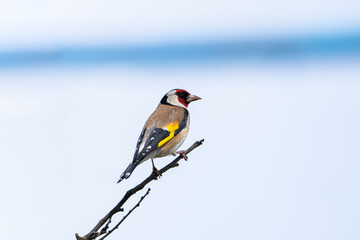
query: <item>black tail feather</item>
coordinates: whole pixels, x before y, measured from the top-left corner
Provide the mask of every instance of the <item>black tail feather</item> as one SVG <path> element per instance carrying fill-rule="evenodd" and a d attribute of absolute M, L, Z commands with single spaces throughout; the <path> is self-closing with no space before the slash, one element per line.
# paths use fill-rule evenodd
<path fill-rule="evenodd" d="M 120 183 L 123 179 L 127 179 L 129 178 L 136 167 L 138 165 L 134 165 L 131 163 L 126 169 L 120 177 L 120 178 L 117 183 Z"/>

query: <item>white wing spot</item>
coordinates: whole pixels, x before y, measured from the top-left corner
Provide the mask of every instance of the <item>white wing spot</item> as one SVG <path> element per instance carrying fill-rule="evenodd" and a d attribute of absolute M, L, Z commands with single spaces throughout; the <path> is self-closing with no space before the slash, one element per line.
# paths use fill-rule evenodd
<path fill-rule="evenodd" d="M 150 137 L 150 141 L 154 140 L 154 137 L 152 137 L 151 139 Z"/>
<path fill-rule="evenodd" d="M 146 153 L 142 153 L 143 157 L 145 154 Z"/>
<path fill-rule="evenodd" d="M 146 148 L 150 149 L 153 147 L 149 146 Z"/>

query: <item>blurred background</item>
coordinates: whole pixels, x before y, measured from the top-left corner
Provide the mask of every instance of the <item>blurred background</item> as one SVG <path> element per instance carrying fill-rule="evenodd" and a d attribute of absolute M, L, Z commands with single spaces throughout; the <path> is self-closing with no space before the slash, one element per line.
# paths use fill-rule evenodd
<path fill-rule="evenodd" d="M 116 184 L 117 179 L 131 160 L 141 128 L 164 94 L 172 88 L 183 88 L 203 99 L 190 105 L 191 127 L 189 135 L 182 148 L 186 150 L 194 141 L 205 138 L 205 143 L 189 155 L 189 160 L 150 184 L 152 191 L 142 204 L 108 239 L 267 239 L 360 239 L 360 137 L 360 2 L 355 0 L 251 1 L 137 1 L 3 0 L 0 9 L 0 174 L 2 238 L 10 239 L 75 239 L 74 233 L 85 234 L 119 201 L 126 191 L 151 173 L 151 162 L 139 166 L 129 180 Z M 138 201 L 143 191 L 124 206 L 126 212 Z M 171 161 L 170 157 L 156 160 L 155 164 L 160 167 Z"/>

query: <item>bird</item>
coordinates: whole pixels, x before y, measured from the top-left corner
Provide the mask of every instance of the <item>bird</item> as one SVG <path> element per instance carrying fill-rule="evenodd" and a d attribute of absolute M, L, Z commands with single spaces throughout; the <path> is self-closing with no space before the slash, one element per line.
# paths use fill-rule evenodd
<path fill-rule="evenodd" d="M 157 107 L 147 120 L 141 132 L 137 142 L 135 152 L 132 161 L 121 175 L 117 183 L 119 183 L 124 179 L 128 179 L 137 166 L 151 158 L 153 168 L 156 178 L 162 176 L 154 164 L 154 158 L 159 158 L 178 154 L 187 160 L 187 157 L 184 150 L 177 151 L 184 141 L 187 136 L 189 130 L 190 118 L 188 108 L 189 103 L 201 99 L 200 97 L 191 94 L 183 89 L 172 89 L 164 95 Z"/>

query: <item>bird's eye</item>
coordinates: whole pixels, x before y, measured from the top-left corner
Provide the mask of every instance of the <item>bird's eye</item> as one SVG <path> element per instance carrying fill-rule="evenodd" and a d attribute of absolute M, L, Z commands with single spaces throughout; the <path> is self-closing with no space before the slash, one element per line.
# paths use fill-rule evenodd
<path fill-rule="evenodd" d="M 177 92 L 176 95 L 181 98 L 186 99 L 189 94 L 185 92 Z"/>

